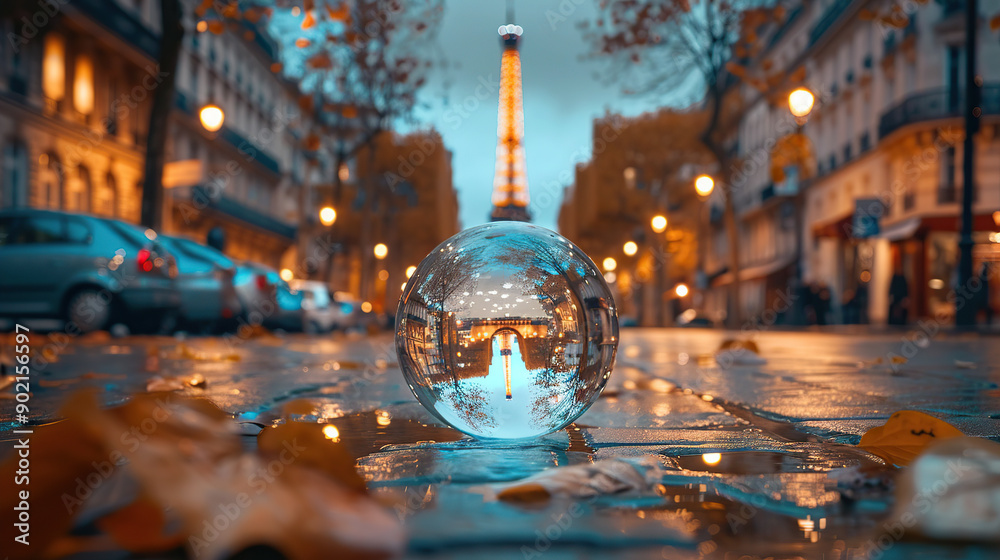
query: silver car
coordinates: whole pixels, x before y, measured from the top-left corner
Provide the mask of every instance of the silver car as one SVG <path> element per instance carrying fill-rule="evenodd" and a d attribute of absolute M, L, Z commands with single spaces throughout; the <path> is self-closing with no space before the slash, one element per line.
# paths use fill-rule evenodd
<path fill-rule="evenodd" d="M 156 233 L 123 222 L 80 214 L 30 209 L 0 211 L 0 316 L 16 319 L 59 318 L 67 321 L 66 332 L 86 332 L 107 328 L 113 323 L 122 322 L 138 328 L 158 328 L 178 311 L 181 297 L 172 279 L 177 275 L 174 258 L 156 239 Z"/>

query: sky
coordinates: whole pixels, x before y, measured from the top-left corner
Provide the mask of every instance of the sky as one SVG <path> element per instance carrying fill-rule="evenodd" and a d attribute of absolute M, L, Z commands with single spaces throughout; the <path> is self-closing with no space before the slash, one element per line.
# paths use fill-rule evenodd
<path fill-rule="evenodd" d="M 516 3 L 515 23 L 524 28 L 521 51 L 526 161 L 531 202 L 529 208 L 536 224 L 555 230 L 564 186 L 572 183 L 574 166 L 590 158 L 593 119 L 609 110 L 632 116 L 655 108 L 669 100 L 623 95 L 617 85 L 603 83 L 593 75 L 602 69 L 599 63 L 580 59 L 589 49 L 575 23 L 584 18 L 592 19 L 594 0 L 522 0 Z M 502 0 L 451 0 L 446 3 L 446 11 L 438 42 L 451 68 L 435 70 L 420 98 L 431 107 L 418 110 L 415 120 L 423 126 L 433 125 L 442 135 L 446 147 L 453 152 L 453 181 L 458 193 L 462 226 L 466 228 L 488 221 L 495 160 L 498 94 L 501 48 L 497 27 L 506 23 L 506 3 Z"/>

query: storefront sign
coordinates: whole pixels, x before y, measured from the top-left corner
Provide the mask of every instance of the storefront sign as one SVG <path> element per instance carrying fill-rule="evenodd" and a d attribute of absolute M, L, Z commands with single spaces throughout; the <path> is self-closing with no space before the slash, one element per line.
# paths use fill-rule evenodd
<path fill-rule="evenodd" d="M 856 199 L 856 206 L 851 226 L 851 237 L 862 239 L 878 235 L 880 231 L 880 219 L 884 214 L 885 208 L 881 200 L 877 198 Z"/>

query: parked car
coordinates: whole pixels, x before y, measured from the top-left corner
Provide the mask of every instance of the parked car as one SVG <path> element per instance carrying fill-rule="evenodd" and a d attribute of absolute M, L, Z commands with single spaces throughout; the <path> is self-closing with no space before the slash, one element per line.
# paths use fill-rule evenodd
<path fill-rule="evenodd" d="M 234 280 L 234 286 L 243 310 L 243 320 L 250 325 L 262 325 L 268 328 L 292 331 L 302 331 L 304 326 L 301 294 L 291 289 L 275 270 L 263 264 L 245 261 L 237 264 Z"/>
<path fill-rule="evenodd" d="M 329 332 L 335 328 L 342 327 L 349 315 L 342 310 L 348 305 L 335 302 L 327 286 L 324 282 L 303 280 L 294 280 L 288 284 L 294 290 L 300 293 L 302 297 L 302 303 L 304 326 L 305 332 L 316 333 Z"/>
<path fill-rule="evenodd" d="M 233 327 L 242 308 L 234 286 L 235 263 L 218 250 L 182 237 L 160 235 L 158 240 L 169 249 L 176 259 L 178 272 L 175 282 L 181 296 L 181 310 L 179 320 L 182 327 L 203 330 L 223 330 Z"/>
<path fill-rule="evenodd" d="M 88 215 L 33 209 L 0 210 L 0 316 L 15 318 L 60 318 L 69 322 L 76 331 L 85 332 L 106 328 L 119 321 L 134 327 L 158 327 L 176 312 L 180 303 L 180 295 L 173 280 L 177 273 L 175 259 L 156 239 L 156 235 L 132 224 Z"/>

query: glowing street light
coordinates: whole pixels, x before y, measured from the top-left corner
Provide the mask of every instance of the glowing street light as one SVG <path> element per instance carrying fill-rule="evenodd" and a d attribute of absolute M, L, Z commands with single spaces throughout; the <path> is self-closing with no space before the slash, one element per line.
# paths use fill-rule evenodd
<path fill-rule="evenodd" d="M 603 266 L 604 270 L 608 272 L 613 271 L 617 268 L 617 263 L 615 259 L 611 257 L 608 257 L 603 260 Z"/>
<path fill-rule="evenodd" d="M 327 206 L 322 208 L 319 213 L 319 217 L 321 222 L 324 226 L 331 226 L 335 222 L 337 218 L 337 214 L 335 209 L 331 207 Z"/>
<path fill-rule="evenodd" d="M 386 245 L 382 243 L 374 245 L 373 252 L 375 257 L 380 260 L 384 259 L 388 253 L 388 249 Z"/>
<path fill-rule="evenodd" d="M 793 116 L 799 119 L 803 119 L 809 115 L 813 107 L 815 99 L 813 94 L 807 89 L 803 88 L 798 88 L 791 92 L 788 98 L 789 108 Z"/>
<path fill-rule="evenodd" d="M 225 117 L 224 113 L 221 108 L 216 105 L 210 103 L 201 108 L 199 114 L 200 122 L 205 129 L 210 132 L 216 132 L 222 128 Z"/>
<path fill-rule="evenodd" d="M 294 277 L 293 272 L 287 268 L 283 268 L 279 274 L 280 278 L 286 282 L 291 281 Z"/>
<path fill-rule="evenodd" d="M 405 273 L 407 278 L 410 278 L 414 273 L 416 269 L 416 267 L 411 265 L 406 269 Z"/>
<path fill-rule="evenodd" d="M 675 288 L 675 293 L 677 296 L 682 298 L 688 295 L 689 289 L 686 284 L 680 283 Z"/>
<path fill-rule="evenodd" d="M 714 191 L 714 180 L 710 176 L 702 174 L 698 176 L 695 181 L 695 190 L 699 196 L 707 197 Z"/>
<path fill-rule="evenodd" d="M 632 241 L 629 241 L 624 244 L 623 248 L 623 252 L 628 256 L 633 256 L 638 252 L 638 247 L 636 243 Z"/>
<path fill-rule="evenodd" d="M 655 233 L 661 233 L 667 229 L 668 221 L 666 217 L 662 215 L 655 215 L 651 220 L 651 227 Z"/>

